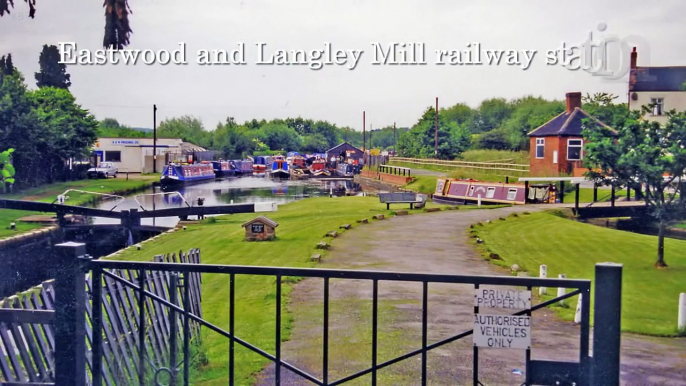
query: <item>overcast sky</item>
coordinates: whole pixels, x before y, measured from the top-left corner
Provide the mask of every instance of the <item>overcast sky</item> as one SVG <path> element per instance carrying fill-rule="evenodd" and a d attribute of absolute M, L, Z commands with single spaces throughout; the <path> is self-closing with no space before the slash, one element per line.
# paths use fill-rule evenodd
<path fill-rule="evenodd" d="M 111 117 L 134 127 L 152 127 L 152 105 L 157 103 L 159 120 L 187 114 L 200 117 L 209 130 L 230 115 L 240 122 L 249 119 L 303 117 L 324 120 L 362 130 L 362 110 L 367 110 L 367 122 L 377 128 L 397 122 L 399 126 L 411 126 L 438 96 L 441 107 L 461 102 L 474 106 L 487 97 L 513 98 L 530 95 L 561 99 L 570 91 L 615 93 L 626 102 L 627 76 L 613 82 L 580 70 L 575 72 L 558 65 L 546 66 L 546 50 L 558 48 L 562 42 L 573 45 L 584 41 L 592 30 L 597 41 L 611 35 L 623 39 L 633 36 L 643 39 L 639 49 L 639 65 L 686 65 L 686 24 L 682 23 L 686 8 L 684 0 L 666 0 L 652 3 L 636 0 L 589 0 L 567 1 L 531 0 L 510 1 L 398 0 L 336 1 L 310 0 L 271 1 L 265 0 L 133 0 L 131 49 L 176 49 L 180 41 L 187 44 L 188 65 L 107 65 L 101 66 L 69 65 L 73 85 L 70 89 L 80 103 L 99 119 Z M 101 1 L 85 0 L 39 1 L 36 19 L 28 20 L 26 3 L 18 0 L 12 15 L 0 19 L 0 54 L 13 53 L 14 63 L 34 88 L 33 73 L 38 70 L 38 56 L 43 44 L 75 41 L 79 48 L 94 50 L 101 48 L 104 19 Z M 350 71 L 344 66 L 329 66 L 317 71 L 301 66 L 277 66 L 255 65 L 257 41 L 267 43 L 266 54 L 278 49 L 322 49 L 327 41 L 336 49 L 365 50 L 356 69 Z M 527 71 L 518 66 L 435 66 L 435 49 L 463 50 L 472 42 L 481 42 L 483 49 L 539 50 Z M 374 66 L 372 42 L 425 42 L 428 64 L 423 66 Z M 205 67 L 195 64 L 197 49 L 234 49 L 239 41 L 245 43 L 247 65 Z M 597 31 L 601 22 L 608 26 L 604 32 Z"/>

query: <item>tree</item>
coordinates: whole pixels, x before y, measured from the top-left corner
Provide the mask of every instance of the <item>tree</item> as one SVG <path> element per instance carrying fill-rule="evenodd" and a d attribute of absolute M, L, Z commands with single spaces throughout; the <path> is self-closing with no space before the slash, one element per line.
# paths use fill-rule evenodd
<path fill-rule="evenodd" d="M 616 95 L 607 93 L 597 93 L 593 95 L 588 94 L 583 97 L 583 109 L 595 118 L 608 125 L 611 127 L 623 127 L 629 115 L 629 111 L 626 104 L 615 104 L 614 101 L 618 98 Z"/>
<path fill-rule="evenodd" d="M 180 138 L 184 141 L 190 142 L 203 147 L 209 147 L 212 142 L 212 135 L 204 129 L 204 126 L 201 120 L 192 116 L 185 115 L 178 118 L 167 119 L 160 123 L 158 130 L 158 136 L 168 138 Z"/>
<path fill-rule="evenodd" d="M 40 72 L 34 73 L 38 88 L 47 87 L 53 87 L 67 89 L 71 86 L 70 76 L 66 71 L 66 64 L 59 63 L 60 59 L 59 49 L 53 45 L 44 45 L 39 57 Z"/>
<path fill-rule="evenodd" d="M 10 149 L 0 152 L 0 188 L 0 192 L 6 188 L 7 184 L 12 185 L 15 181 L 14 176 L 16 172 L 11 162 L 11 154 L 15 151 L 11 147 Z"/>
<path fill-rule="evenodd" d="M 15 72 L 16 68 L 14 67 L 11 54 L 6 55 L 8 56 L 4 56 L 0 57 L 0 80 L 5 76 L 11 75 Z"/>
<path fill-rule="evenodd" d="M 477 148 L 483 149 L 506 150 L 510 149 L 511 145 L 510 141 L 508 137 L 508 133 L 503 129 L 496 129 L 478 135 L 475 144 Z"/>
<path fill-rule="evenodd" d="M 227 119 L 225 124 L 219 124 L 212 134 L 213 136 L 213 145 L 215 149 L 220 150 L 226 159 L 230 159 L 241 158 L 248 154 L 253 152 L 257 148 L 258 144 L 254 136 L 254 132 L 246 127 L 237 125 L 231 120 Z"/>
<path fill-rule="evenodd" d="M 557 115 L 564 111 L 564 103 L 557 101 L 549 101 L 539 97 L 527 96 L 522 98 L 512 101 L 511 106 L 513 108 L 508 118 L 504 121 L 500 127 L 507 136 L 509 144 L 509 148 L 516 151 L 529 149 L 529 139 L 526 134 L 544 124 Z"/>
<path fill-rule="evenodd" d="M 471 123 L 469 123 L 470 129 L 473 133 L 477 133 L 486 132 L 497 128 L 509 117 L 513 110 L 513 106 L 503 98 L 491 98 L 483 101 L 475 112 Z"/>
<path fill-rule="evenodd" d="M 103 46 L 107 48 L 121 49 L 129 44 L 129 39 L 132 32 L 129 22 L 129 16 L 131 10 L 128 4 L 128 0 L 105 0 L 103 6 L 105 9 L 105 32 L 103 42 Z M 14 0 L 0 0 L 0 17 L 11 14 L 10 9 L 14 7 Z M 33 19 L 36 13 L 36 0 L 23 0 L 28 4 L 29 10 L 29 17 Z"/>
<path fill-rule="evenodd" d="M 283 150 L 287 151 L 296 150 L 300 150 L 301 144 L 301 139 L 297 132 L 292 128 L 283 123 L 267 123 L 260 128 L 257 137 L 272 150 Z"/>
<path fill-rule="evenodd" d="M 33 109 L 43 126 L 46 149 L 42 158 L 43 165 L 42 170 L 46 172 L 48 181 L 52 181 L 53 177 L 63 168 L 69 159 L 82 159 L 88 156 L 97 138 L 97 120 L 86 110 L 80 107 L 71 93 L 65 89 L 50 87 L 45 87 L 28 93 Z"/>
<path fill-rule="evenodd" d="M 650 107 L 644 106 L 642 111 L 632 111 L 624 125 L 617 129 L 616 133 L 593 122 L 585 122 L 587 127 L 584 133 L 587 154 L 585 162 L 590 169 L 586 175 L 598 182 L 638 189 L 645 188 L 644 195 L 649 215 L 658 223 L 659 231 L 656 267 L 667 267 L 664 257 L 664 233 L 667 223 L 686 214 L 686 113 L 672 111 L 668 113 L 668 121 L 662 128 L 659 123 L 643 119 L 643 115 L 650 111 Z"/>
<path fill-rule="evenodd" d="M 99 137 L 128 138 L 151 138 L 154 134 L 150 131 L 145 131 L 139 130 L 120 124 L 116 119 L 110 118 L 106 118 L 101 121 L 98 124 L 97 132 Z"/>
<path fill-rule="evenodd" d="M 397 145 L 399 155 L 403 156 L 425 158 L 432 158 L 436 156 L 435 151 L 435 137 L 436 133 L 435 120 L 435 108 L 429 107 L 423 114 L 419 121 L 408 131 L 399 135 Z M 443 159 L 454 159 L 469 146 L 470 134 L 466 128 L 459 128 L 455 122 L 447 123 L 439 114 L 438 131 L 438 158 Z"/>
<path fill-rule="evenodd" d="M 459 103 L 447 108 L 440 108 L 439 115 L 444 118 L 448 122 L 454 122 L 458 125 L 462 125 L 467 123 L 472 120 L 475 112 L 472 108 L 467 105 L 463 103 Z"/>

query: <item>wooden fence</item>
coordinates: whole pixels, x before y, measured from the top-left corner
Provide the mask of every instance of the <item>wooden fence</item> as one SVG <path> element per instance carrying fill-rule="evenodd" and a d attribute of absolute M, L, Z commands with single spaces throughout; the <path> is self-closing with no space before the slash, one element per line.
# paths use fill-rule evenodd
<path fill-rule="evenodd" d="M 436 166 L 447 169 L 462 168 L 483 170 L 484 171 L 525 173 L 529 173 L 529 165 L 511 163 L 497 162 L 480 162 L 458 161 L 454 161 L 434 159 L 423 159 L 399 157 L 391 157 L 390 162 L 406 163 L 419 165 Z"/>
<path fill-rule="evenodd" d="M 29 290 L 2 300 L 0 304 L 0 384 L 10 382 L 54 385 L 55 359 L 55 342 L 53 324 L 55 301 L 54 280 L 49 280 Z M 103 307 L 102 317 L 103 349 L 102 373 L 105 385 L 119 385 L 138 384 L 139 317 L 138 292 L 116 279 L 103 275 L 102 293 Z M 169 364 L 173 351 L 179 352 L 179 348 L 172 347 L 170 337 L 175 333 L 180 342 L 183 335 L 181 316 L 164 305 L 146 296 L 146 348 L 147 370 L 143 384 L 154 384 L 155 372 L 161 368 L 178 370 L 177 364 Z M 183 289 L 172 282 L 175 276 L 168 272 L 146 272 L 145 290 L 179 306 L 183 305 Z M 190 312 L 202 318 L 201 299 L 201 277 L 199 273 L 190 273 L 188 282 L 190 297 Z M 187 253 L 154 256 L 154 261 L 160 262 L 200 264 L 200 250 L 192 250 Z M 86 358 L 88 369 L 93 365 L 90 350 L 92 339 L 92 312 L 91 301 L 86 301 L 86 336 L 88 351 Z M 135 285 L 139 285 L 138 270 L 119 270 L 110 272 Z M 200 335 L 200 327 L 198 323 L 191 321 L 191 342 L 198 343 Z M 177 319 L 177 332 L 171 329 L 173 318 Z M 87 290 L 90 294 L 91 278 L 86 276 Z"/>

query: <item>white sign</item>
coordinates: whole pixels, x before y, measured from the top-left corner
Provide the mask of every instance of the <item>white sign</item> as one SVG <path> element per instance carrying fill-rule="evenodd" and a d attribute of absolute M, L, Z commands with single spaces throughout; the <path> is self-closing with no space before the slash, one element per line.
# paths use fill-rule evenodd
<path fill-rule="evenodd" d="M 475 290 L 475 297 L 474 306 L 477 307 L 495 308 L 512 309 L 526 309 L 531 308 L 531 291 L 523 291 L 499 289 L 494 289 L 480 288 Z"/>
<path fill-rule="evenodd" d="M 139 141 L 137 140 L 113 140 L 112 143 L 112 145 L 139 145 Z"/>
<path fill-rule="evenodd" d="M 498 315 L 480 314 L 476 314 L 474 323 L 473 340 L 475 346 L 491 348 L 506 348 L 525 349 L 530 348 L 531 342 L 530 328 L 531 316 Z"/>

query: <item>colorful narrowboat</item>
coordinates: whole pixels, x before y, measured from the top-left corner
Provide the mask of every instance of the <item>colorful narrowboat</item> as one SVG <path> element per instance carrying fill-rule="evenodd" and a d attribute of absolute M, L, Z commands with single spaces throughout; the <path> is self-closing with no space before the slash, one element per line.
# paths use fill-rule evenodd
<path fill-rule="evenodd" d="M 279 156 L 274 158 L 271 169 L 270 173 L 273 178 L 290 178 L 290 171 L 288 163 L 282 156 Z"/>
<path fill-rule="evenodd" d="M 326 162 L 324 159 L 318 158 L 313 161 L 309 168 L 310 172 L 313 176 L 329 176 L 332 174 L 327 170 L 326 166 Z"/>
<path fill-rule="evenodd" d="M 306 159 L 302 156 L 297 154 L 293 156 L 292 156 L 289 162 L 290 165 L 292 169 L 307 169 L 306 163 Z"/>
<path fill-rule="evenodd" d="M 254 158 L 253 168 L 253 172 L 256 173 L 264 173 L 266 172 L 268 167 L 271 167 L 272 163 L 272 157 L 268 156 L 258 156 Z"/>
<path fill-rule="evenodd" d="M 232 166 L 230 161 L 212 161 L 212 166 L 215 173 L 216 177 L 227 177 L 235 175 L 235 170 Z"/>
<path fill-rule="evenodd" d="M 176 164 L 170 164 L 166 166 L 160 179 L 160 182 L 163 189 L 175 186 L 211 181 L 215 179 L 215 173 L 212 164 L 208 163 L 204 164 L 192 164 L 188 165 Z"/>
<path fill-rule="evenodd" d="M 249 159 L 245 159 L 243 160 L 232 160 L 231 163 L 234 169 L 236 174 L 252 174 L 253 170 L 253 160 Z"/>
<path fill-rule="evenodd" d="M 457 204 L 478 203 L 479 201 L 483 204 L 526 204 L 526 185 L 520 184 L 452 179 L 439 178 L 437 181 L 436 189 L 433 195 L 433 202 L 445 204 Z"/>

